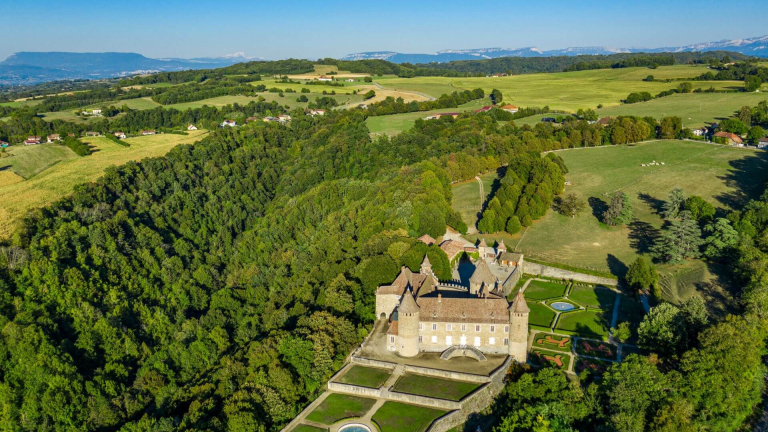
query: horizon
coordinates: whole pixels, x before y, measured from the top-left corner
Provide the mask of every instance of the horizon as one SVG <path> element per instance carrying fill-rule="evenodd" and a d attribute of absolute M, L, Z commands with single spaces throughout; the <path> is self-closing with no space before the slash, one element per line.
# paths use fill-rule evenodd
<path fill-rule="evenodd" d="M 395 52 L 413 54 L 433 54 L 440 51 L 488 48 L 536 48 L 543 50 L 600 46 L 637 49 L 671 47 L 724 40 L 753 38 L 768 34 L 768 13 L 759 1 L 700 2 L 695 8 L 710 16 L 720 16 L 733 8 L 751 10 L 749 15 L 729 25 L 707 22 L 685 2 L 652 0 L 641 5 L 551 2 L 545 15 L 534 5 L 494 4 L 483 2 L 472 8 L 456 0 L 441 2 L 438 7 L 423 4 L 413 5 L 397 0 L 385 5 L 372 5 L 361 11 L 358 3 L 343 1 L 324 7 L 303 0 L 287 4 L 256 4 L 235 0 L 222 7 L 208 0 L 194 4 L 173 0 L 159 4 L 141 0 L 127 4 L 90 5 L 68 4 L 44 0 L 21 4 L 5 0 L 0 0 L 0 12 L 11 22 L 43 21 L 52 25 L 41 26 L 32 33 L 7 33 L 0 49 L 0 58 L 5 59 L 16 52 L 138 53 L 150 58 L 187 58 L 220 57 L 241 52 L 247 57 L 271 60 L 290 58 L 314 59 L 327 57 L 340 58 L 349 54 L 367 52 Z M 652 21 L 643 18 L 650 10 L 655 12 Z M 511 22 L 493 18 L 512 16 Z M 637 24 L 627 25 L 627 20 L 637 20 Z"/>

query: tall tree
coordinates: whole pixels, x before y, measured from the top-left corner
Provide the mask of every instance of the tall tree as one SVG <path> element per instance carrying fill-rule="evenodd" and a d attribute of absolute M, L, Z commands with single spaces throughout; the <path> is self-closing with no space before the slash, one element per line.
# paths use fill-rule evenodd
<path fill-rule="evenodd" d="M 731 252 L 738 242 L 739 237 L 738 233 L 733 227 L 728 219 L 723 218 L 719 218 L 704 227 L 704 232 L 708 235 L 704 240 L 704 256 L 710 259 L 719 259 L 731 255 Z"/>
<path fill-rule="evenodd" d="M 630 222 L 633 216 L 633 208 L 629 196 L 623 192 L 616 192 L 611 197 L 611 201 L 608 208 L 603 215 L 603 222 L 613 226 L 621 224 L 626 224 Z"/>
<path fill-rule="evenodd" d="M 677 218 L 679 213 L 683 208 L 685 201 L 685 196 L 683 191 L 681 188 L 677 187 L 670 192 L 667 200 L 663 206 L 663 214 L 665 218 L 670 219 Z"/>
<path fill-rule="evenodd" d="M 669 227 L 665 230 L 659 242 L 653 246 L 653 251 L 658 258 L 665 262 L 676 264 L 683 262 L 687 259 L 699 257 L 700 253 L 699 249 L 703 241 L 701 237 L 701 231 L 698 225 L 692 218 L 689 211 L 681 211 L 679 220 L 672 220 Z"/>

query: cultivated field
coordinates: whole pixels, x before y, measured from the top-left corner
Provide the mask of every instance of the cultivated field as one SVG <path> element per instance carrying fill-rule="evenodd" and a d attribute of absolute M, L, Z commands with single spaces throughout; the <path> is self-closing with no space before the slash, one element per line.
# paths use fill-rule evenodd
<path fill-rule="evenodd" d="M 86 138 L 82 140 L 92 146 L 96 153 L 89 156 L 78 157 L 67 148 L 62 146 L 50 146 L 59 150 L 68 152 L 73 156 L 61 157 L 58 152 L 54 156 L 58 155 L 58 162 L 43 170 L 23 181 L 6 182 L 0 176 L 0 237 L 8 236 L 21 218 L 28 210 L 46 205 L 70 193 L 76 184 L 93 181 L 102 176 L 105 168 L 124 164 L 129 161 L 137 161 L 148 157 L 161 156 L 179 144 L 191 143 L 203 137 L 208 131 L 193 131 L 188 136 L 169 134 L 131 138 L 125 140 L 131 147 L 123 147 L 102 137 Z M 29 163 L 24 165 L 24 173 L 35 172 L 35 164 Z M 43 145 L 39 147 L 18 148 L 31 151 L 35 148 L 45 149 L 50 145 Z M 12 158 L 2 158 L 1 165 Z M 37 167 L 47 165 L 43 160 Z M 16 169 L 12 166 L 6 170 Z"/>

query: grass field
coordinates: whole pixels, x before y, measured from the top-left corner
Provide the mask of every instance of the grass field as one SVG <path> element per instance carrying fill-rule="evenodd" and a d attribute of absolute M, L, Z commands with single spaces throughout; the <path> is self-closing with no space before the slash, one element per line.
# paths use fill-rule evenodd
<path fill-rule="evenodd" d="M 359 366 L 361 365 L 354 365 L 338 380 L 341 383 L 356 385 L 372 388 L 378 388 L 384 384 L 391 374 L 389 370 L 385 369 Z"/>
<path fill-rule="evenodd" d="M 41 114 L 46 121 L 60 120 L 72 122 L 82 123 L 104 119 L 104 117 L 94 116 L 77 116 L 74 111 L 80 111 L 88 109 L 100 108 L 104 106 L 110 106 L 121 107 L 124 105 L 131 109 L 138 110 L 143 110 L 155 108 L 162 105 L 155 102 L 148 97 L 143 98 L 139 98 L 122 100 L 118 100 L 99 103 L 76 109 L 69 109 L 61 111 L 43 113 Z"/>
<path fill-rule="evenodd" d="M 549 328 L 552 324 L 552 322 L 556 314 L 554 311 L 545 305 L 534 301 L 527 302 L 530 311 L 529 318 L 529 323 L 543 328 Z"/>
<path fill-rule="evenodd" d="M 293 432 L 325 432 L 328 430 L 326 429 L 320 428 L 308 425 L 300 424 L 299 424 L 290 431 Z"/>
<path fill-rule="evenodd" d="M 600 117 L 607 116 L 633 115 L 640 116 L 651 116 L 659 119 L 665 116 L 675 115 L 683 119 L 683 127 L 696 128 L 719 121 L 733 115 L 743 106 L 755 106 L 761 101 L 768 100 L 768 95 L 761 93 L 692 93 L 688 94 L 678 94 L 645 102 L 604 108 L 597 111 Z"/>
<path fill-rule="evenodd" d="M 453 186 L 452 208 L 461 214 L 462 219 L 473 232 L 475 224 L 483 203 L 491 192 L 493 183 L 499 175 L 495 171 L 479 176 L 483 184 L 484 194 L 483 198 L 480 195 L 480 187 L 476 179 L 469 180 L 464 182 L 458 183 Z M 368 121 L 373 120 L 369 117 Z"/>
<path fill-rule="evenodd" d="M 567 288 L 566 284 L 536 280 L 532 280 L 525 289 L 524 294 L 526 299 L 539 300 L 553 299 L 563 297 Z"/>
<path fill-rule="evenodd" d="M 102 137 L 88 138 L 82 140 L 93 147 L 95 153 L 89 156 L 67 158 L 24 181 L 0 186 L 0 237 L 7 237 L 16 225 L 18 221 L 28 210 L 46 205 L 70 193 L 76 184 L 93 181 L 102 176 L 105 168 L 124 164 L 129 161 L 137 161 L 148 157 L 161 156 L 179 144 L 191 143 L 203 137 L 208 131 L 193 131 L 188 136 L 168 134 L 130 138 L 125 140 L 131 147 L 122 147 Z M 8 159 L 2 158 L 0 163 L 4 163 Z M 68 151 L 66 147 L 60 147 Z"/>
<path fill-rule="evenodd" d="M 479 108 L 490 103 L 490 99 L 483 99 L 473 101 L 455 108 L 450 108 L 428 111 L 378 116 L 369 117 L 365 122 L 371 133 L 379 134 L 394 135 L 411 128 L 415 123 L 417 119 L 422 119 L 433 114 L 451 112 L 462 112 Z"/>
<path fill-rule="evenodd" d="M 646 82 L 641 80 L 648 75 L 654 75 L 657 79 L 674 78 L 690 78 L 700 75 L 708 70 L 706 66 L 677 65 L 661 67 L 653 70 L 646 68 L 607 69 L 573 72 L 530 74 L 496 78 L 458 78 L 436 77 L 396 78 L 383 79 L 377 82 L 388 88 L 393 88 L 430 93 L 434 96 L 455 90 L 482 88 L 488 93 L 495 88 L 501 91 L 506 102 L 525 107 L 539 107 L 548 106 L 552 109 L 574 112 L 580 108 L 596 108 L 600 104 L 607 106 L 617 105 L 632 92 L 649 91 L 652 95 L 675 87 L 680 83 Z M 695 82 L 695 87 L 723 89 L 734 89 L 743 87 L 743 82 L 718 81 L 706 82 Z"/>
<path fill-rule="evenodd" d="M 75 153 L 65 146 L 57 144 L 41 144 L 30 146 L 14 146 L 10 147 L 5 151 L 9 155 L 0 159 L 0 171 L 9 170 L 21 177 L 27 179 L 64 160 L 80 158 Z"/>
<path fill-rule="evenodd" d="M 306 417 L 307 420 L 327 425 L 330 425 L 343 419 L 360 417 L 366 414 L 375 403 L 375 399 L 357 397 L 355 396 L 332 393 Z"/>
<path fill-rule="evenodd" d="M 7 102 L 4 102 L 0 103 L 0 106 L 5 106 L 17 108 L 21 107 L 32 106 L 36 105 L 42 102 L 42 99 L 37 99 L 35 100 L 19 100 Z"/>
<path fill-rule="evenodd" d="M 598 308 L 606 310 L 611 310 L 613 309 L 616 296 L 616 293 L 608 288 L 600 286 L 589 286 L 575 285 L 571 290 L 569 294 L 569 299 L 583 306 L 591 308 Z"/>
<path fill-rule="evenodd" d="M 378 427 L 381 432 L 423 432 L 430 426 L 432 422 L 447 412 L 442 410 L 411 405 L 391 401 L 387 401 L 381 406 L 373 416 L 372 419 Z"/>
<path fill-rule="evenodd" d="M 608 320 L 612 312 L 591 310 L 579 311 L 561 314 L 556 327 L 557 331 L 573 334 L 577 334 L 581 336 L 595 338 L 605 338 L 608 334 L 610 324 Z"/>
<path fill-rule="evenodd" d="M 406 374 L 399 378 L 394 386 L 394 390 L 399 392 L 449 400 L 458 401 L 479 387 L 479 384 L 474 383 L 450 380 L 413 374 Z"/>
<path fill-rule="evenodd" d="M 566 178 L 574 184 L 566 187 L 566 193 L 574 193 L 590 203 L 586 210 L 574 218 L 565 217 L 551 211 L 526 231 L 523 237 L 521 232 L 505 242 L 510 246 L 517 245 L 517 249 L 535 258 L 610 271 L 622 277 L 628 265 L 641 253 L 647 253 L 662 225 L 662 219 L 658 213 L 669 192 L 676 187 L 682 187 L 687 195 L 700 195 L 717 207 L 730 208 L 741 205 L 750 198 L 759 196 L 764 181 L 768 179 L 768 152 L 700 143 L 676 141 L 660 141 L 631 146 L 614 146 L 563 151 L 556 153 L 563 158 L 569 170 Z M 598 220 L 609 199 L 607 194 L 619 190 L 626 192 L 631 198 L 636 219 L 626 227 L 608 227 Z M 639 165 L 653 161 L 666 162 L 663 166 L 643 167 Z"/>

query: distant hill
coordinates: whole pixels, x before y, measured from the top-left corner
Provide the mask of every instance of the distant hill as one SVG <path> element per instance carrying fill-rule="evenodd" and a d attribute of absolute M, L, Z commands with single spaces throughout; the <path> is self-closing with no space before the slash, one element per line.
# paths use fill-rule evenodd
<path fill-rule="evenodd" d="M 543 57 L 593 55 L 607 55 L 621 53 L 699 52 L 718 51 L 731 51 L 751 56 L 764 57 L 768 58 L 768 35 L 746 39 L 726 40 L 675 47 L 649 48 L 617 48 L 606 46 L 582 47 L 574 47 L 544 51 L 534 47 L 508 49 L 504 48 L 489 48 L 439 51 L 435 54 L 408 54 L 388 51 L 365 52 L 346 55 L 342 60 L 382 59 L 395 63 L 404 63 L 423 64 L 435 62 L 441 63 L 453 61 L 487 59 L 507 57 Z"/>
<path fill-rule="evenodd" d="M 64 79 L 95 79 L 117 77 L 142 73 L 176 71 L 194 69 L 205 69 L 223 67 L 250 60 L 241 53 L 224 57 L 212 58 L 180 59 L 176 58 L 164 59 L 152 59 L 136 53 L 80 53 L 58 52 L 20 52 L 12 55 L 0 63 L 0 85 L 25 85 Z"/>

